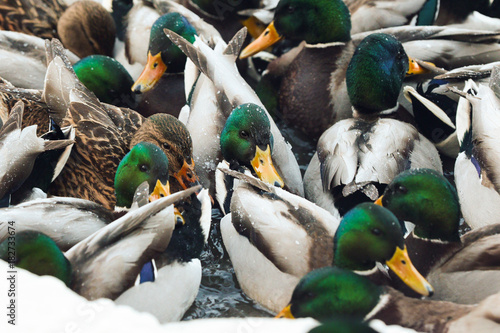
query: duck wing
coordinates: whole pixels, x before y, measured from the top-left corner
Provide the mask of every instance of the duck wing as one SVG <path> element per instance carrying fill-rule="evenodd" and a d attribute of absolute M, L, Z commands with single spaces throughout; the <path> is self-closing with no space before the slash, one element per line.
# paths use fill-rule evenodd
<path fill-rule="evenodd" d="M 175 226 L 175 218 L 173 210 L 173 204 L 188 197 L 200 189 L 200 185 L 155 201 L 131 211 L 85 239 L 66 252 L 66 256 L 71 263 L 73 268 L 72 289 L 88 299 L 95 299 L 103 297 L 114 299 L 119 296 L 122 292 L 132 286 L 143 265 L 166 249 Z"/>

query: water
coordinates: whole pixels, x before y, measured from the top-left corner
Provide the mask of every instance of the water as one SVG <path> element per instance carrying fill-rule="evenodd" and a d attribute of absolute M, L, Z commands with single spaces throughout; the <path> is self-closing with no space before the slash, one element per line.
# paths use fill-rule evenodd
<path fill-rule="evenodd" d="M 272 317 L 274 314 L 256 303 L 246 296 L 242 291 L 239 286 L 227 252 L 225 250 L 222 240 L 220 230 L 220 220 L 222 217 L 220 210 L 212 209 L 212 225 L 208 243 L 201 257 L 203 272 L 202 281 L 198 295 L 194 303 L 184 316 L 184 320 L 202 318 L 225 317 Z"/>

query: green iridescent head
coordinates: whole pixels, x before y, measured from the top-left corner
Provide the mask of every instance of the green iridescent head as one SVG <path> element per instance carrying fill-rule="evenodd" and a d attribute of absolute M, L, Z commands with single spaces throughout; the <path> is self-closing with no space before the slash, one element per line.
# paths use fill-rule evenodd
<path fill-rule="evenodd" d="M 297 40 L 304 40 L 310 44 L 338 42 L 345 42 L 350 40 L 351 23 L 349 10 L 342 0 L 281 0 L 276 7 L 274 19 L 274 25 L 278 34 L 290 39 Z"/>
<path fill-rule="evenodd" d="M 429 169 L 410 169 L 399 174 L 388 186 L 385 191 L 382 201 L 383 206 L 392 211 L 399 219 L 410 221 L 416 225 L 414 232 L 419 237 L 430 239 L 438 239 L 444 241 L 459 241 L 459 235 L 458 231 L 461 212 L 460 209 L 458 195 L 456 190 L 446 178 L 437 171 Z"/>
<path fill-rule="evenodd" d="M 0 256 L 1 260 L 10 261 L 8 256 L 12 254 L 12 243 L 15 243 L 15 252 L 13 261 L 16 267 L 22 268 L 40 276 L 45 275 L 53 276 L 59 279 L 69 286 L 71 282 L 71 276 L 72 272 L 70 263 L 52 239 L 44 234 L 34 231 L 18 231 L 14 241 L 8 238 L 0 244 Z"/>
<path fill-rule="evenodd" d="M 359 44 L 349 64 L 346 74 L 346 81 L 348 94 L 352 104 L 358 112 L 367 114 L 376 113 L 393 108 L 397 105 L 397 100 L 402 87 L 402 83 L 409 68 L 409 60 L 402 45 L 397 39 L 390 35 L 380 33 L 376 33 L 368 36 Z"/>
<path fill-rule="evenodd" d="M 164 152 L 157 146 L 151 143 L 145 142 L 141 142 L 133 147 L 129 153 L 123 158 L 118 167 L 115 177 L 116 206 L 121 207 L 131 207 L 135 192 L 138 186 L 145 181 L 147 181 L 151 193 L 155 187 L 157 180 L 160 180 L 162 184 L 166 184 L 169 176 L 168 171 L 168 160 Z"/>
<path fill-rule="evenodd" d="M 261 107 L 251 103 L 241 105 L 234 109 L 228 118 L 220 138 L 220 142 L 222 154 L 225 160 L 230 163 L 232 169 L 237 169 L 240 167 L 246 167 L 251 170 L 261 179 L 271 184 L 283 187 L 283 181 L 275 169 L 271 156 L 273 147 L 273 137 L 271 133 L 269 120 L 265 110 Z"/>
<path fill-rule="evenodd" d="M 190 42 L 193 43 L 197 34 L 195 28 L 188 22 L 186 18 L 178 13 L 167 13 L 156 20 L 151 29 L 149 47 L 149 51 L 153 57 L 154 56 L 161 52 L 161 58 L 163 62 L 167 67 L 167 72 L 172 73 L 176 73 L 184 71 L 186 60 L 185 54 L 174 44 L 170 40 L 163 31 L 166 28 L 178 34 Z"/>
<path fill-rule="evenodd" d="M 118 106 L 134 108 L 136 104 L 134 95 L 131 90 L 134 81 L 126 69 L 116 60 L 110 57 L 101 55 L 93 55 L 84 58 L 77 62 L 73 67 L 78 78 L 82 83 L 98 97 L 100 101 Z"/>
<path fill-rule="evenodd" d="M 305 317 L 312 317 L 321 321 L 325 321 L 336 316 L 353 316 L 362 318 L 368 314 L 378 303 L 383 292 L 382 288 L 374 284 L 365 277 L 356 274 L 351 271 L 335 267 L 326 267 L 312 271 L 304 276 L 296 286 L 291 299 L 289 309 L 294 318 Z"/>
<path fill-rule="evenodd" d="M 250 162 L 255 156 L 256 147 L 259 146 L 261 150 L 265 150 L 269 144 L 272 148 L 273 140 L 270 130 L 270 122 L 263 108 L 257 105 L 248 103 L 239 106 L 233 110 L 227 120 L 224 128 L 221 134 L 220 140 L 221 148 L 224 159 L 230 163 L 235 162 L 240 165 L 250 167 Z"/>
<path fill-rule="evenodd" d="M 397 248 L 404 249 L 404 237 L 402 229 L 397 218 L 389 210 L 371 203 L 362 203 L 345 214 L 338 228 L 334 237 L 334 262 L 336 266 L 348 269 L 362 271 L 374 268 L 376 262 L 385 263 L 392 258 Z"/>
<path fill-rule="evenodd" d="M 136 93 L 144 93 L 154 88 L 158 82 L 165 73 L 179 73 L 184 72 L 186 61 L 186 56 L 165 34 L 164 29 L 168 29 L 180 35 L 191 43 L 195 41 L 196 30 L 187 20 L 187 19 L 178 13 L 167 13 L 156 20 L 151 29 L 147 61 L 142 73 L 131 88 Z"/>

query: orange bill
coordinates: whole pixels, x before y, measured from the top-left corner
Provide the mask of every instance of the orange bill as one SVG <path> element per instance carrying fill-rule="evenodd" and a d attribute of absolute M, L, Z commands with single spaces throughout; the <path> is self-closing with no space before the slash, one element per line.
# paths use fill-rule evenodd
<path fill-rule="evenodd" d="M 383 207 L 382 200 L 383 199 L 383 195 L 379 197 L 374 203 L 375 204 Z"/>
<path fill-rule="evenodd" d="M 291 312 L 291 304 L 287 306 L 286 306 L 281 312 L 277 314 L 275 318 L 284 318 L 295 319 Z"/>
<path fill-rule="evenodd" d="M 195 164 L 193 159 L 191 159 L 191 163 L 189 165 L 185 160 L 183 164 L 183 165 L 179 171 L 173 175 L 174 177 L 180 184 L 183 189 L 186 189 L 194 185 L 200 184 L 199 183 L 199 179 L 195 172 Z"/>
<path fill-rule="evenodd" d="M 408 56 L 409 60 L 409 68 L 406 74 L 406 76 L 410 76 L 415 75 L 430 73 L 431 71 L 423 67 L 414 59 Z M 432 62 L 428 62 L 423 62 L 434 67 L 436 66 Z"/>
<path fill-rule="evenodd" d="M 434 292 L 433 288 L 425 278 L 419 273 L 410 260 L 407 250 L 405 245 L 404 250 L 397 247 L 395 252 L 392 258 L 386 262 L 390 269 L 407 285 L 416 292 L 422 295 L 427 296 L 432 296 Z"/>
<path fill-rule="evenodd" d="M 274 25 L 274 21 L 272 21 L 260 36 L 250 44 L 242 51 L 240 55 L 240 59 L 244 59 L 248 57 L 252 56 L 261 51 L 271 46 L 283 38 L 280 36 L 276 30 Z"/>
<path fill-rule="evenodd" d="M 161 183 L 162 182 L 158 179 L 152 194 L 150 195 L 149 200 L 151 202 L 170 195 L 171 194 L 170 189 L 169 182 L 167 181 L 165 185 Z M 179 225 L 184 225 L 185 221 L 180 212 L 177 208 L 174 208 L 174 212 L 176 219 L 176 226 Z"/>
<path fill-rule="evenodd" d="M 284 187 L 284 182 L 276 170 L 273 164 L 269 145 L 267 145 L 267 149 L 264 151 L 257 146 L 255 156 L 253 160 L 251 161 L 251 165 L 259 178 L 263 181 L 273 185 L 278 186 L 282 188 Z"/>
<path fill-rule="evenodd" d="M 143 93 L 148 91 L 153 88 L 165 72 L 167 68 L 167 65 L 165 65 L 161 58 L 161 51 L 153 57 L 149 51 L 147 63 L 143 71 L 137 80 L 131 88 L 133 92 L 138 93 Z"/>

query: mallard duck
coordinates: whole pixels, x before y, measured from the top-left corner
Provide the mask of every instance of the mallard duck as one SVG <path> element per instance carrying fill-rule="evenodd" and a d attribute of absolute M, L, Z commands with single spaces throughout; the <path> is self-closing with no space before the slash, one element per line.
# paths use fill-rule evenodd
<path fill-rule="evenodd" d="M 246 176 L 233 171 L 222 169 L 227 173 L 250 183 L 243 182 L 235 189 L 231 203 L 231 213 L 221 220 L 221 234 L 239 282 L 244 292 L 260 304 L 276 312 L 285 305 L 299 279 L 311 270 L 333 264 L 364 272 L 380 282 L 384 282 L 384 277 L 377 273 L 376 262 L 386 263 L 413 288 L 424 295 L 432 294 L 432 287 L 420 277 L 406 257 L 402 231 L 396 218 L 387 210 L 380 210 L 372 204 L 361 205 L 354 209 L 339 222 L 340 218 L 329 213 L 303 198 L 292 194 L 280 188 L 269 185 L 251 176 Z"/>
<path fill-rule="evenodd" d="M 93 1 L 78 1 L 69 6 L 58 0 L 35 1 L 31 0 L 15 1 L 7 0 L 0 9 L 0 14 L 3 30 L 19 31 L 27 34 L 49 39 L 54 38 L 60 38 L 65 47 L 69 49 L 81 58 L 93 54 L 101 54 L 112 56 L 115 39 L 115 27 L 112 17 L 101 4 Z"/>
<path fill-rule="evenodd" d="M 406 171 L 397 176 L 387 188 L 379 202 L 392 211 L 400 219 L 415 223 L 415 229 L 407 238 L 408 247 L 415 265 L 429 280 L 435 288 L 433 299 L 451 301 L 459 303 L 474 304 L 500 291 L 498 261 L 499 224 L 493 224 L 470 231 L 459 237 L 460 207 L 456 190 L 443 176 L 432 170 L 420 169 Z"/>
<path fill-rule="evenodd" d="M 180 34 L 191 42 L 195 41 L 193 37 L 197 34 L 195 29 L 187 20 L 187 19 L 178 13 L 168 13 L 159 17 L 155 22 L 151 28 L 151 33 L 148 51 L 148 59 L 143 71 L 132 87 L 132 90 L 136 93 L 149 93 L 144 96 L 145 100 L 139 104 L 139 111 L 146 116 L 155 113 L 162 112 L 171 114 L 177 117 L 181 109 L 186 103 L 184 96 L 184 69 L 187 57 L 167 38 L 163 32 L 164 28 L 172 29 Z M 153 96 L 162 100 L 169 99 L 168 105 L 157 100 L 152 100 Z M 163 110 L 159 108 L 153 109 L 158 105 L 162 106 Z"/>
<path fill-rule="evenodd" d="M 341 0 L 330 1 L 326 0 L 312 1 L 281 0 L 276 10 L 274 21 L 259 38 L 242 51 L 241 57 L 247 57 L 267 47 L 271 43 L 283 37 L 305 42 L 291 52 L 276 60 L 268 66 L 268 75 L 281 78 L 278 95 L 280 112 L 287 123 L 291 124 L 310 136 L 317 138 L 330 126 L 339 120 L 351 117 L 352 112 L 345 86 L 345 74 L 351 57 L 357 45 L 371 32 L 351 35 L 351 21 L 348 6 Z M 444 27 L 404 27 L 382 29 L 380 32 L 395 35 L 400 42 L 404 43 L 406 51 L 411 57 L 431 62 L 440 67 L 449 68 L 487 62 L 492 58 L 480 55 L 479 49 L 499 52 L 498 46 L 482 38 L 477 38 L 478 34 L 472 31 L 451 29 Z M 494 34 L 489 35 L 495 39 Z"/>
<path fill-rule="evenodd" d="M 137 103 L 131 89 L 134 82 L 127 70 L 115 59 L 104 55 L 91 55 L 80 60 L 72 66 L 80 82 L 87 88 L 95 94 L 99 101 L 121 107 L 127 107 L 132 109 L 136 109 Z"/>
<path fill-rule="evenodd" d="M 1 244 L 1 255 L 3 259 L 14 262 L 17 267 L 28 269 L 40 275 L 51 275 L 61 278 L 63 282 L 73 290 L 88 299 L 95 299 L 103 297 L 114 299 L 133 284 L 144 263 L 164 251 L 167 246 L 175 226 L 175 218 L 173 212 L 173 207 L 165 209 L 181 198 L 185 198 L 194 192 L 194 188 L 171 196 L 160 199 L 132 211 L 90 235 L 63 254 L 55 243 L 46 235 L 33 231 L 24 231 L 16 234 L 16 257 L 11 259 L 8 253 L 8 239 Z M 100 281 L 92 284 L 88 281 Z M 112 262 L 105 259 L 113 258 Z M 39 265 L 43 262 L 48 264 Z"/>
<path fill-rule="evenodd" d="M 254 92 L 243 79 L 238 72 L 234 63 L 235 59 L 234 50 L 239 50 L 245 37 L 245 30 L 240 31 L 231 41 L 225 51 L 226 56 L 212 49 L 201 40 L 196 40 L 194 44 L 189 43 L 180 36 L 171 31 L 166 31 L 167 36 L 183 51 L 199 70 L 209 78 L 214 84 L 221 97 L 218 97 L 220 112 L 226 118 L 232 110 L 243 104 L 252 103 L 264 109 L 270 124 L 270 129 L 273 140 L 273 144 L 272 159 L 277 172 L 282 178 L 285 185 L 292 192 L 303 196 L 303 186 L 298 165 L 289 145 L 287 144 L 275 123 Z"/>
<path fill-rule="evenodd" d="M 440 6 L 439 5 L 440 1 L 422 1 L 396 0 L 382 1 L 376 0 L 367 2 L 363 0 L 344 0 L 345 3 L 351 13 L 352 31 L 353 34 L 391 27 L 400 26 L 407 24 L 412 25 L 431 25 L 439 13 Z M 272 22 L 274 12 L 277 8 L 278 0 L 275 0 L 273 4 L 263 9 L 253 11 L 249 10 L 243 11 L 246 14 L 253 15 L 263 23 L 268 24 Z"/>
<path fill-rule="evenodd" d="M 7 221 L 16 221 L 16 231 L 32 230 L 42 232 L 54 240 L 61 249 L 65 251 L 97 230 L 119 217 L 132 206 L 136 190 L 145 180 L 148 185 L 148 192 L 143 195 L 169 194 L 168 173 L 168 159 L 160 148 L 151 143 L 141 142 L 135 146 L 122 160 L 117 168 L 114 183 L 117 201 L 117 205 L 113 211 L 107 209 L 96 203 L 82 199 L 58 197 L 35 200 L 0 210 L 0 216 L 2 216 L 0 241 L 3 241 L 8 235 Z"/>
<path fill-rule="evenodd" d="M 123 54 L 119 53 L 118 56 L 126 58 L 126 62 L 129 64 L 139 63 L 145 66 L 147 62 L 147 58 L 152 25 L 161 15 L 169 13 L 177 13 L 186 18 L 196 31 L 200 32 L 200 35 L 208 39 L 214 38 L 217 39 L 221 37 L 215 28 L 205 22 L 197 15 L 185 7 L 174 1 L 164 0 L 143 0 L 135 2 L 132 8 L 125 18 L 126 24 L 129 28 L 126 31 Z"/>
<path fill-rule="evenodd" d="M 22 120 L 24 109 L 24 105 L 22 101 L 18 101 L 12 109 L 8 119 L 0 130 L 0 156 L 2 156 L 2 161 L 0 164 L 0 200 L 8 196 L 21 187 L 25 180 L 30 176 L 37 157 L 42 153 L 51 150 L 56 150 L 64 148 L 74 143 L 74 140 L 47 140 L 37 137 L 36 132 L 36 125 L 27 127 L 22 129 Z"/>
<path fill-rule="evenodd" d="M 186 102 L 184 95 L 184 69 L 186 62 L 186 57 L 163 33 L 163 28 L 169 28 L 181 34 L 190 41 L 194 41 L 194 36 L 199 35 L 211 44 L 222 39 L 219 34 L 213 27 L 206 23 L 195 14 L 177 3 L 170 1 L 142 1 L 137 3 L 128 15 L 128 24 L 127 37 L 125 41 L 125 51 L 129 63 L 138 62 L 142 64 L 143 71 L 136 81 L 132 88 L 133 92 L 142 94 L 138 109 L 140 113 L 146 116 L 159 112 L 172 114 L 178 116 L 179 112 Z M 163 101 L 166 99 L 170 100 L 166 105 Z M 145 43 L 146 39 L 150 43 Z M 141 44 L 146 44 L 144 48 Z"/>
<path fill-rule="evenodd" d="M 500 294 L 494 295 L 475 306 L 470 306 L 440 301 L 419 300 L 406 297 L 392 288 L 385 286 L 378 286 L 364 277 L 349 271 L 335 267 L 326 267 L 314 271 L 305 276 L 296 287 L 290 302 L 279 315 L 287 318 L 302 317 L 310 317 L 325 320 L 333 316 L 354 316 L 362 320 L 380 319 L 387 324 L 398 325 L 414 329 L 419 332 L 466 332 L 471 330 L 479 332 L 488 332 L 498 330 L 498 313 L 496 305 L 499 301 Z"/>
<path fill-rule="evenodd" d="M 272 185 L 283 188 L 285 184 L 283 180 L 276 170 L 272 159 L 273 145 L 273 136 L 271 135 L 269 119 L 262 107 L 251 103 L 241 105 L 234 109 L 228 118 L 224 127 L 220 135 L 220 147 L 222 155 L 224 159 L 220 165 L 226 165 L 233 170 L 237 170 L 241 172 L 249 171 L 263 181 Z M 225 214 L 229 212 L 233 185 L 232 178 L 226 178 L 219 175 L 216 180 L 217 199 L 222 210 Z"/>
<path fill-rule="evenodd" d="M 397 101 L 405 75 L 408 70 L 408 58 L 401 43 L 392 36 L 380 33 L 374 33 L 365 38 L 359 45 L 353 56 L 346 73 L 347 90 L 353 107 L 355 117 L 339 121 L 325 132 L 318 141 L 317 152 L 313 157 L 304 176 L 306 197 L 329 211 L 339 210 L 342 215 L 359 202 L 377 199 L 381 190 L 401 171 L 408 168 L 427 167 L 442 172 L 441 160 L 435 147 L 410 124 L 395 119 L 381 118 L 382 114 L 393 113 L 399 106 Z M 374 87 L 372 82 L 378 82 Z"/>
<path fill-rule="evenodd" d="M 150 142 L 162 148 L 169 160 L 171 190 L 174 192 L 197 181 L 191 152 L 192 148 L 191 139 L 185 126 L 171 115 L 158 114 L 146 119 L 134 111 L 100 103 L 91 92 L 80 83 L 66 59 L 62 46 L 55 39 L 48 47 L 48 57 L 50 61 L 47 72 L 45 90 L 41 93 L 28 92 L 29 107 L 33 109 L 31 114 L 35 119 L 28 119 L 36 123 L 44 123 L 40 118 L 48 118 L 47 107 L 52 118 L 60 125 L 73 125 L 76 131 L 76 144 L 66 166 L 48 192 L 62 196 L 79 197 L 100 203 L 108 209 L 113 209 L 115 205 L 113 182 L 116 168 L 124 155 L 136 144 L 143 141 Z M 12 100 L 25 96 L 26 91 L 3 89 L 3 96 Z M 32 107 L 38 108 L 36 112 Z M 25 118 L 25 123 L 30 124 Z"/>

